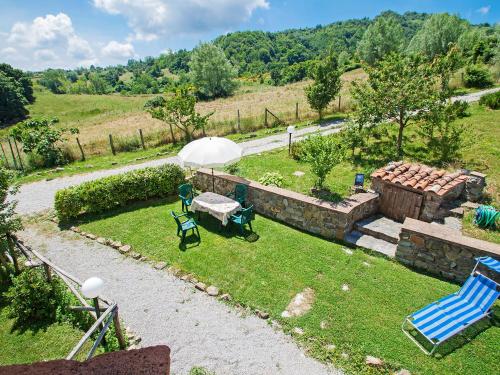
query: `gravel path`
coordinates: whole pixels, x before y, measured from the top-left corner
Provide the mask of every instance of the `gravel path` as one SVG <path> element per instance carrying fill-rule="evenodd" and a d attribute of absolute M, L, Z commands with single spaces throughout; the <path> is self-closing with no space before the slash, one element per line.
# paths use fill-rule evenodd
<path fill-rule="evenodd" d="M 56 191 L 70 186 L 79 184 L 83 182 L 146 167 L 157 166 L 167 163 L 179 163 L 178 157 L 169 157 L 160 159 L 149 161 L 143 163 L 105 170 L 54 179 L 49 181 L 40 181 L 22 185 L 16 198 L 19 202 L 16 211 L 21 214 L 33 214 L 53 207 L 54 197 Z M 244 155 L 248 155 L 255 154 L 286 146 L 288 145 L 288 135 L 283 133 L 240 143 L 244 150 Z M 342 121 L 335 121 L 327 123 L 308 127 L 297 130 L 293 137 L 293 141 L 297 141 L 314 132 L 318 132 L 324 135 L 340 132 Z M 500 88 L 495 88 L 453 98 L 453 100 L 463 100 L 469 102 L 477 101 L 483 95 L 500 90 Z"/>
<path fill-rule="evenodd" d="M 61 267 L 82 280 L 97 275 L 105 281 L 106 286 L 105 295 L 118 303 L 121 315 L 128 327 L 142 339 L 141 346 L 167 344 L 172 350 L 172 374 L 186 375 L 193 366 L 201 366 L 217 374 L 260 375 L 275 374 L 300 375 L 304 374 L 313 375 L 342 374 L 339 370 L 330 368 L 306 356 L 290 338 L 255 316 L 242 316 L 234 309 L 205 294 L 195 290 L 191 285 L 176 278 L 165 271 L 158 271 L 147 264 L 132 260 L 107 247 L 69 232 L 47 234 L 46 229 L 40 234 L 35 227 L 29 227 L 18 236 L 29 245 L 43 253 Z"/>
<path fill-rule="evenodd" d="M 52 208 L 56 191 L 70 186 L 79 184 L 88 181 L 137 169 L 148 167 L 159 166 L 166 163 L 179 163 L 179 159 L 175 156 L 153 160 L 138 164 L 125 166 L 118 168 L 96 171 L 90 173 L 58 178 L 51 180 L 44 180 L 22 185 L 18 193 L 14 198 L 19 201 L 16 210 L 19 214 L 26 215 L 34 214 Z M 267 137 L 248 141 L 240 143 L 244 151 L 244 155 L 248 155 L 255 154 L 286 146 L 288 145 L 288 134 L 281 133 Z M 341 121 L 332 122 L 300 129 L 294 134 L 293 140 L 297 141 L 304 138 L 308 134 L 319 132 L 322 134 L 329 134 L 340 131 Z"/>

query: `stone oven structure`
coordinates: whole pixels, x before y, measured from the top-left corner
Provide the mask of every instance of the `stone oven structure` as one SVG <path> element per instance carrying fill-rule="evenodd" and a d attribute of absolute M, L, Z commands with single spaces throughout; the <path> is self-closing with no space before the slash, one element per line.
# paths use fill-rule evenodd
<path fill-rule="evenodd" d="M 435 220 L 445 217 L 452 202 L 462 197 L 474 201 L 480 198 L 485 182 L 485 175 L 475 172 L 471 172 L 464 170 L 457 171 L 452 173 L 421 164 L 405 163 L 401 161 L 390 163 L 386 166 L 375 171 L 371 176 L 372 189 L 380 194 L 380 204 L 379 209 L 382 214 L 402 223 L 406 217 L 417 219 L 429 222 Z"/>

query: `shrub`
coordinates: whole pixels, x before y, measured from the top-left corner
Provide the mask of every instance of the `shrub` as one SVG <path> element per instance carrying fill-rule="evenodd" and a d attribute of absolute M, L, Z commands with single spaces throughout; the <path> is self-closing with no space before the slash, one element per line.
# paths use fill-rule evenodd
<path fill-rule="evenodd" d="M 6 298 L 9 302 L 7 313 L 9 318 L 16 319 L 16 324 L 23 326 L 28 325 L 32 325 L 49 324 L 55 321 L 56 317 L 57 301 L 56 282 L 47 282 L 43 271 L 38 268 L 25 269 L 19 276 L 13 278 L 13 284 L 5 294 Z"/>
<path fill-rule="evenodd" d="M 259 179 L 259 183 L 264 184 L 262 185 L 269 186 L 282 187 L 283 183 L 283 176 L 280 174 L 276 172 L 267 172 Z"/>
<path fill-rule="evenodd" d="M 485 106 L 489 107 L 491 109 L 499 109 L 500 107 L 500 91 L 497 91 L 497 92 L 485 95 L 483 95 L 480 99 L 479 104 Z"/>
<path fill-rule="evenodd" d="M 294 160 L 301 161 L 303 161 L 305 157 L 304 149 L 303 147 L 304 141 L 300 141 L 292 143 L 291 148 L 291 153 L 290 151 L 291 156 Z"/>
<path fill-rule="evenodd" d="M 465 68 L 464 81 L 465 86 L 471 88 L 471 87 L 476 88 L 485 88 L 493 86 L 493 79 L 488 69 L 480 65 L 470 65 Z"/>
<path fill-rule="evenodd" d="M 55 198 L 55 207 L 58 217 L 63 220 L 76 217 L 84 213 L 99 213 L 124 205 L 132 201 L 141 201 L 153 198 L 165 197 L 174 194 L 178 186 L 184 182 L 185 176 L 181 168 L 173 164 L 167 164 L 160 167 L 152 168 L 146 168 L 87 182 L 79 185 L 58 191 Z"/>

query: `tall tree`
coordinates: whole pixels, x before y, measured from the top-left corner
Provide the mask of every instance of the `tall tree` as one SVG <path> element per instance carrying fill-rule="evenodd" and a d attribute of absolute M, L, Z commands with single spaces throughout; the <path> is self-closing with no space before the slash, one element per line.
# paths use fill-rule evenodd
<path fill-rule="evenodd" d="M 24 95 L 23 87 L 14 78 L 7 76 L 2 72 L 0 70 L 0 125 L 6 125 L 24 119 L 28 113 L 27 109 L 25 107 L 28 103 Z"/>
<path fill-rule="evenodd" d="M 189 62 L 191 82 L 194 84 L 200 97 L 207 99 L 211 99 L 219 97 L 226 97 L 232 95 L 237 86 L 234 80 L 236 76 L 236 71 L 229 61 L 226 57 L 222 49 L 211 43 L 202 43 L 193 50 L 190 62 Z"/>
<path fill-rule="evenodd" d="M 367 82 L 354 82 L 351 92 L 356 105 L 355 121 L 361 126 L 371 126 L 390 121 L 398 125 L 397 154 L 401 157 L 403 153 L 402 145 L 404 129 L 413 121 L 418 120 L 421 110 L 428 108 L 436 99 L 435 81 L 433 71 L 428 64 L 424 64 L 417 56 L 405 56 L 395 53 L 389 55 L 375 67 L 365 66 L 368 76 Z"/>
<path fill-rule="evenodd" d="M 3 72 L 7 76 L 12 78 L 19 83 L 22 88 L 23 94 L 27 102 L 31 104 L 34 103 L 35 99 L 33 92 L 33 86 L 32 81 L 30 76 L 22 71 L 23 70 L 13 68 L 10 64 L 0 63 L 0 72 Z"/>
<path fill-rule="evenodd" d="M 405 40 L 403 27 L 394 16 L 388 15 L 378 17 L 373 24 L 368 27 L 357 47 L 358 53 L 361 59 L 372 66 L 378 61 L 391 52 L 400 52 L 404 48 Z"/>
<path fill-rule="evenodd" d="M 452 45 L 456 43 L 461 35 L 468 29 L 469 25 L 466 21 L 456 16 L 445 13 L 431 15 L 429 19 L 425 21 L 422 27 L 412 39 L 408 47 L 408 52 L 413 53 L 419 53 L 424 55 L 430 60 L 434 59 L 437 55 L 444 55 L 448 52 Z"/>
<path fill-rule="evenodd" d="M 340 81 L 341 72 L 338 66 L 337 58 L 331 53 L 323 62 L 317 64 L 312 74 L 314 81 L 312 84 L 305 88 L 305 90 L 308 102 L 311 108 L 317 111 L 321 120 L 323 111 L 339 92 L 341 87 L 341 79 Z"/>

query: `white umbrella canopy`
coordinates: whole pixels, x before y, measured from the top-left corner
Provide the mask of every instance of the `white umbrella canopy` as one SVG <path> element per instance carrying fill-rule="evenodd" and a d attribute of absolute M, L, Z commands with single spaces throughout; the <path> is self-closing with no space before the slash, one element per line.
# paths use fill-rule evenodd
<path fill-rule="evenodd" d="M 199 168 L 203 167 L 208 168 L 215 168 L 227 166 L 240 160 L 244 150 L 237 144 L 229 139 L 218 137 L 205 137 L 191 142 L 182 148 L 178 155 L 184 167 L 190 167 Z"/>
<path fill-rule="evenodd" d="M 199 168 L 203 167 L 212 169 L 212 191 L 215 191 L 215 185 L 214 181 L 213 168 L 220 168 L 234 163 L 239 161 L 243 154 L 243 149 L 237 144 L 229 139 L 218 137 L 205 137 L 191 142 L 184 146 L 178 154 L 180 160 L 183 167 L 190 167 Z"/>

